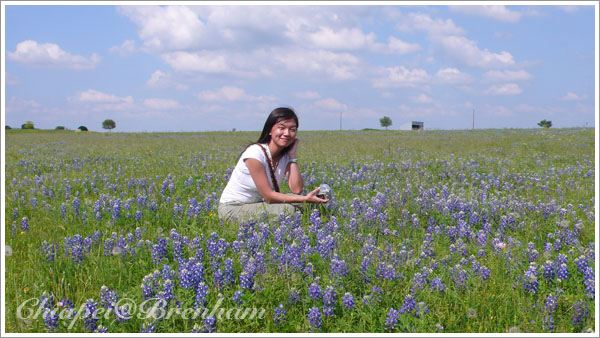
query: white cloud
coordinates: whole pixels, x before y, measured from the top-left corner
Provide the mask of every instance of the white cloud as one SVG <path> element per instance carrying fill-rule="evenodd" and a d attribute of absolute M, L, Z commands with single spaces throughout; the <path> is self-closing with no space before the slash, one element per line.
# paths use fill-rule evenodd
<path fill-rule="evenodd" d="M 565 101 L 577 101 L 582 100 L 586 98 L 586 96 L 581 96 L 571 92 L 568 92 L 565 96 L 561 97 L 560 100 Z"/>
<path fill-rule="evenodd" d="M 431 78 L 425 70 L 421 69 L 414 69 L 410 70 L 403 66 L 396 66 L 382 69 L 384 76 L 373 80 L 373 86 L 378 88 L 404 86 L 413 87 L 417 85 L 421 85 L 429 82 Z"/>
<path fill-rule="evenodd" d="M 492 52 L 487 49 L 480 49 L 476 42 L 465 37 L 466 32 L 463 28 L 456 26 L 452 20 L 448 19 L 432 19 L 429 15 L 421 13 L 411 13 L 398 20 L 402 23 L 397 25 L 397 29 L 401 31 L 410 31 L 419 30 L 427 32 L 430 40 L 435 48 L 441 51 L 442 54 L 451 58 L 455 63 L 471 67 L 482 68 L 502 68 L 516 64 L 510 52 L 504 51 L 497 53 Z"/>
<path fill-rule="evenodd" d="M 119 6 L 117 11 L 126 16 L 136 24 L 138 28 L 138 33 L 143 42 L 144 47 L 148 50 L 156 51 L 173 50 L 182 50 L 199 47 L 205 40 L 205 26 L 194 11 L 185 6 L 143 6 Z"/>
<path fill-rule="evenodd" d="M 335 111 L 342 110 L 344 111 L 348 109 L 347 105 L 340 102 L 335 99 L 331 98 L 326 98 L 315 102 L 315 106 L 331 110 L 337 110 Z"/>
<path fill-rule="evenodd" d="M 311 91 L 306 91 L 304 92 L 298 92 L 293 95 L 296 96 L 296 97 L 304 99 L 316 99 L 320 98 L 320 96 L 317 92 Z"/>
<path fill-rule="evenodd" d="M 175 82 L 172 78 L 171 74 L 165 73 L 157 69 L 146 82 L 146 86 L 149 88 L 164 88 L 173 87 L 179 90 L 186 90 L 190 88 L 186 85 Z"/>
<path fill-rule="evenodd" d="M 430 103 L 432 102 L 432 98 L 423 93 L 421 93 L 421 94 L 417 96 L 412 98 L 412 101 L 418 103 Z"/>
<path fill-rule="evenodd" d="M 424 30 L 433 36 L 440 35 L 462 35 L 466 33 L 465 30 L 455 25 L 451 19 L 432 19 L 429 15 L 420 13 L 411 13 L 399 19 L 399 23 L 396 28 L 402 31 Z"/>
<path fill-rule="evenodd" d="M 41 105 L 37 101 L 33 100 L 19 99 L 21 98 L 11 97 L 6 104 L 6 113 L 8 114 L 24 112 L 31 113 L 41 112 Z"/>
<path fill-rule="evenodd" d="M 247 94 L 243 88 L 232 86 L 224 86 L 219 89 L 212 91 L 203 91 L 197 94 L 196 96 L 199 100 L 204 101 L 236 101 L 259 102 L 270 102 L 275 100 L 275 98 L 271 96 L 254 96 Z"/>
<path fill-rule="evenodd" d="M 100 57 L 94 53 L 88 58 L 78 55 L 71 54 L 61 49 L 57 44 L 49 43 L 45 43 L 39 44 L 35 41 L 31 40 L 26 40 L 17 44 L 15 52 L 7 52 L 7 58 L 10 60 L 40 66 L 56 67 L 77 70 L 83 70 L 92 69 L 96 67 L 100 61 Z"/>
<path fill-rule="evenodd" d="M 498 85 L 494 85 L 487 89 L 485 93 L 489 95 L 499 96 L 502 95 L 517 95 L 522 93 L 523 92 L 521 88 L 515 83 L 506 83 L 508 84 Z"/>
<path fill-rule="evenodd" d="M 480 16 L 500 21 L 512 23 L 518 22 L 522 16 L 521 12 L 508 9 L 505 5 L 453 5 L 448 7 L 452 12 L 456 12 L 466 14 Z"/>
<path fill-rule="evenodd" d="M 475 41 L 466 38 L 462 36 L 439 36 L 434 38 L 434 42 L 449 56 L 456 62 L 470 67 L 485 68 L 501 68 L 514 65 L 515 63 L 513 57 L 509 52 L 505 51 L 498 53 L 491 52 L 487 49 L 480 49 Z"/>
<path fill-rule="evenodd" d="M 483 77 L 486 81 L 495 82 L 507 82 L 514 81 L 529 80 L 533 78 L 531 74 L 524 70 L 515 70 L 517 71 L 507 70 L 503 71 L 497 70 L 493 70 L 485 73 Z"/>
<path fill-rule="evenodd" d="M 110 103 L 117 102 L 133 102 L 133 98 L 131 96 L 123 97 L 119 97 L 113 94 L 108 94 L 92 89 L 90 89 L 85 92 L 80 92 L 78 96 L 78 100 L 82 102 Z"/>
<path fill-rule="evenodd" d="M 389 52 L 393 53 L 402 54 L 406 54 L 411 53 L 417 51 L 421 49 L 420 45 L 416 43 L 409 43 L 401 40 L 394 37 L 389 37 L 388 48 Z"/>
<path fill-rule="evenodd" d="M 162 54 L 162 59 L 176 71 L 185 72 L 218 73 L 223 73 L 228 72 L 229 68 L 224 55 L 214 52 L 207 52 L 193 53 L 180 51 L 176 52 Z"/>
<path fill-rule="evenodd" d="M 473 77 L 470 75 L 459 70 L 455 68 L 445 68 L 438 70 L 435 76 L 435 80 L 440 83 L 445 84 L 460 84 L 469 83 L 473 81 Z"/>
<path fill-rule="evenodd" d="M 337 31 L 335 31 L 329 27 L 321 27 L 319 31 L 309 34 L 309 39 L 316 47 L 325 49 L 340 50 L 351 50 L 364 49 L 374 45 L 376 37 L 374 33 L 364 34 L 359 28 L 343 28 Z"/>
<path fill-rule="evenodd" d="M 145 107 L 156 110 L 165 110 L 178 109 L 182 108 L 182 107 L 177 100 L 169 99 L 151 98 L 149 99 L 145 99 L 143 102 Z"/>
<path fill-rule="evenodd" d="M 125 40 L 122 44 L 118 46 L 114 46 L 109 49 L 109 52 L 116 54 L 118 54 L 121 56 L 127 56 L 131 55 L 135 52 L 136 48 L 135 45 L 135 41 L 131 40 Z"/>
<path fill-rule="evenodd" d="M 346 80 L 356 78 L 359 70 L 359 59 L 351 54 L 345 53 L 337 53 L 321 50 L 314 51 L 306 50 L 297 50 L 287 52 L 275 53 L 273 57 L 275 61 L 279 62 L 290 71 L 297 72 L 304 74 L 310 74 L 317 77 L 325 75 L 335 80 Z"/>

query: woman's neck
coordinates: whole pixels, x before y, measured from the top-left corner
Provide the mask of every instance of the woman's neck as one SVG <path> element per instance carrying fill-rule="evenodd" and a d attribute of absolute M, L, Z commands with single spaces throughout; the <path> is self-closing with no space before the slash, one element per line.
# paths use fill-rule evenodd
<path fill-rule="evenodd" d="M 272 157 L 272 158 L 276 158 L 279 157 L 283 149 L 277 146 L 274 142 L 270 141 L 268 144 L 269 150 Z"/>

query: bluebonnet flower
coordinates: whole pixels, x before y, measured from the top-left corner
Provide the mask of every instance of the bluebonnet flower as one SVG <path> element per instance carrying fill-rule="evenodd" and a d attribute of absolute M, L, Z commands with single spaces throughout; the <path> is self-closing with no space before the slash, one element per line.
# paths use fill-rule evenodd
<path fill-rule="evenodd" d="M 581 255 L 581 256 L 575 259 L 574 261 L 580 273 L 584 274 L 587 267 L 588 267 L 588 263 L 587 260 L 584 255 Z"/>
<path fill-rule="evenodd" d="M 92 332 L 97 328 L 97 324 L 98 320 L 96 312 L 98 312 L 96 308 L 97 304 L 93 299 L 88 299 L 84 305 L 83 308 L 84 313 L 82 318 L 84 319 L 84 323 L 86 331 Z"/>
<path fill-rule="evenodd" d="M 335 304 L 336 295 L 337 295 L 335 288 L 332 286 L 328 286 L 323 293 L 323 299 L 324 305 L 330 306 Z"/>
<path fill-rule="evenodd" d="M 556 269 L 555 265 L 551 260 L 547 260 L 545 264 L 542 266 L 544 278 L 551 285 L 553 281 L 556 276 Z"/>
<path fill-rule="evenodd" d="M 291 288 L 291 289 L 288 295 L 288 300 L 290 304 L 295 304 L 300 302 L 300 296 L 298 292 L 295 288 Z"/>
<path fill-rule="evenodd" d="M 64 249 L 66 254 L 71 256 L 73 262 L 80 263 L 83 261 L 84 255 L 83 249 L 84 243 L 82 236 L 77 234 L 72 237 L 65 237 L 64 242 L 65 240 L 65 245 Z"/>
<path fill-rule="evenodd" d="M 287 311 L 284 309 L 283 304 L 279 304 L 279 306 L 274 309 L 274 313 L 273 318 L 275 325 L 277 325 L 286 320 L 286 315 Z"/>
<path fill-rule="evenodd" d="M 426 304 L 423 302 L 419 302 L 416 307 L 414 315 L 419 318 L 422 317 L 430 311 Z"/>
<path fill-rule="evenodd" d="M 352 294 L 348 292 L 346 292 L 342 298 L 342 302 L 344 307 L 347 309 L 351 309 L 354 307 L 355 303 L 354 298 Z"/>
<path fill-rule="evenodd" d="M 417 291 L 422 289 L 425 282 L 425 279 L 421 273 L 417 272 L 416 272 L 412 280 L 411 293 L 415 293 Z"/>
<path fill-rule="evenodd" d="M 12 217 L 13 220 L 18 218 L 18 208 L 14 208 L 13 210 Z"/>
<path fill-rule="evenodd" d="M 166 249 L 167 242 L 165 238 L 161 235 L 159 235 L 157 239 L 157 243 L 153 246 L 152 251 L 152 255 L 153 263 L 155 264 L 159 264 L 162 260 L 162 259 L 166 257 L 167 253 L 167 247 Z"/>
<path fill-rule="evenodd" d="M 112 254 L 114 243 L 113 239 L 109 238 L 107 238 L 104 243 L 104 254 L 105 256 L 109 256 Z"/>
<path fill-rule="evenodd" d="M 309 296 L 312 298 L 317 300 L 321 298 L 322 294 L 322 292 L 320 286 L 314 282 L 309 286 Z"/>
<path fill-rule="evenodd" d="M 349 270 L 348 266 L 344 260 L 339 258 L 335 253 L 330 263 L 330 274 L 333 278 L 337 278 L 347 276 L 349 272 Z"/>
<path fill-rule="evenodd" d="M 464 269 L 460 264 L 458 264 L 453 267 L 452 267 L 450 271 L 456 286 L 461 289 L 467 288 L 466 287 L 467 281 L 469 277 L 467 273 Z"/>
<path fill-rule="evenodd" d="M 226 285 L 227 284 L 232 284 L 235 280 L 233 261 L 231 258 L 227 258 L 224 262 L 224 274 L 223 279 Z"/>
<path fill-rule="evenodd" d="M 42 253 L 46 256 L 46 261 L 48 262 L 52 262 L 54 261 L 57 247 L 56 243 L 50 244 L 46 241 L 42 241 L 41 249 Z"/>
<path fill-rule="evenodd" d="M 100 290 L 100 296 L 101 304 L 99 304 L 105 308 L 105 309 L 110 310 L 114 308 L 119 299 L 119 297 L 115 292 L 111 290 L 105 285 L 103 285 Z"/>
<path fill-rule="evenodd" d="M 326 305 L 324 306 L 323 307 L 323 315 L 326 317 L 332 317 L 336 314 L 334 313 L 335 307 L 331 305 Z"/>
<path fill-rule="evenodd" d="M 525 290 L 531 293 L 536 293 L 538 289 L 539 283 L 537 279 L 537 268 L 536 264 L 534 262 L 530 263 L 529 267 L 525 272 L 523 286 Z"/>
<path fill-rule="evenodd" d="M 44 322 L 48 332 L 52 332 L 57 328 L 59 324 L 58 321 L 59 317 L 58 313 L 55 310 L 47 309 L 44 311 L 43 318 Z"/>
<path fill-rule="evenodd" d="M 309 323 L 311 327 L 311 329 L 317 329 L 321 328 L 322 322 L 320 309 L 317 307 L 313 307 L 309 309 L 308 318 Z"/>
<path fill-rule="evenodd" d="M 250 272 L 246 271 L 242 271 L 240 275 L 240 286 L 244 289 L 252 289 L 254 285 L 254 274 Z"/>
<path fill-rule="evenodd" d="M 404 299 L 403 305 L 399 311 L 400 314 L 410 313 L 414 311 L 416 307 L 416 303 L 412 295 L 408 294 Z"/>
<path fill-rule="evenodd" d="M 165 302 L 165 304 L 168 304 L 169 302 L 173 297 L 173 291 L 174 287 L 173 283 L 171 279 L 164 279 L 163 289 L 160 295 L 161 297 Z"/>
<path fill-rule="evenodd" d="M 149 274 L 144 277 L 142 281 L 141 288 L 143 293 L 144 299 L 149 299 L 153 297 L 155 295 L 156 291 L 157 284 L 156 280 L 152 274 Z"/>
<path fill-rule="evenodd" d="M 376 275 L 381 278 L 385 280 L 393 280 L 397 277 L 396 276 L 394 268 L 391 264 L 385 264 L 384 262 L 380 262 L 378 265 L 376 272 Z"/>
<path fill-rule="evenodd" d="M 386 329 L 395 329 L 398 319 L 400 313 L 399 311 L 394 309 L 395 308 L 390 308 L 387 314 L 386 320 L 385 323 Z"/>
<path fill-rule="evenodd" d="M 25 232 L 27 232 L 29 229 L 29 221 L 27 217 L 23 217 L 21 221 L 21 230 Z"/>
<path fill-rule="evenodd" d="M 208 294 L 209 290 L 208 286 L 203 282 L 200 282 L 197 287 L 196 292 L 196 296 L 194 305 L 197 309 L 198 308 L 204 305 L 206 301 L 206 298 Z"/>
<path fill-rule="evenodd" d="M 430 288 L 434 290 L 441 291 L 443 291 L 442 292 L 446 290 L 446 287 L 440 277 L 434 277 L 430 282 Z"/>
<path fill-rule="evenodd" d="M 76 214 L 79 215 L 80 207 L 81 203 L 78 197 L 75 197 L 73 200 L 72 204 Z"/>
<path fill-rule="evenodd" d="M 242 298 L 243 295 L 241 290 L 237 290 L 234 292 L 233 299 L 233 300 L 236 304 L 241 305 L 243 301 Z"/>
<path fill-rule="evenodd" d="M 573 312 L 571 319 L 571 321 L 574 327 L 579 327 L 583 325 L 584 321 L 588 319 L 589 313 L 589 307 L 587 304 L 580 301 L 577 301 L 572 304 L 571 308 Z"/>
<path fill-rule="evenodd" d="M 60 207 L 61 211 L 61 217 L 64 219 L 66 215 L 66 206 L 63 202 Z"/>
<path fill-rule="evenodd" d="M 217 331 L 216 324 L 216 318 L 213 316 L 207 316 L 203 321 L 204 326 L 203 328 L 203 332 L 206 333 L 213 333 Z"/>
<path fill-rule="evenodd" d="M 556 274 L 558 279 L 561 280 L 568 280 L 569 278 L 569 272 L 567 264 L 563 263 L 558 266 Z"/>
<path fill-rule="evenodd" d="M 213 284 L 215 288 L 217 288 L 221 289 L 223 286 L 223 273 L 221 268 L 216 268 L 213 272 Z"/>
<path fill-rule="evenodd" d="M 587 266 L 584 272 L 584 283 L 586 290 L 586 294 L 589 298 L 594 299 L 595 297 L 595 275 L 594 271 L 591 267 Z"/>

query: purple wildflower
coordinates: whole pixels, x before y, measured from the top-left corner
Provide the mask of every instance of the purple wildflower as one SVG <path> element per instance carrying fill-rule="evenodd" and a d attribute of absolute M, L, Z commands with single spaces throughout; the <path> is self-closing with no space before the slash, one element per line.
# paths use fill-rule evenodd
<path fill-rule="evenodd" d="M 309 296 L 312 298 L 317 300 L 321 298 L 322 294 L 322 292 L 320 286 L 314 282 L 309 286 Z"/>
<path fill-rule="evenodd" d="M 317 329 L 321 328 L 322 322 L 320 309 L 317 307 L 313 307 L 309 309 L 308 318 L 309 323 L 311 327 L 311 329 Z"/>
<path fill-rule="evenodd" d="M 212 333 L 216 332 L 217 328 L 216 327 L 216 318 L 213 316 L 207 316 L 203 321 L 204 326 L 203 328 L 203 332 L 206 333 Z"/>
<path fill-rule="evenodd" d="M 29 229 L 29 221 L 27 217 L 23 217 L 21 221 L 21 230 L 25 232 L 27 232 Z"/>
<path fill-rule="evenodd" d="M 355 301 L 354 303 L 354 298 L 352 294 L 348 292 L 346 292 L 342 298 L 342 302 L 344 307 L 347 309 L 351 309 L 354 307 Z"/>
<path fill-rule="evenodd" d="M 390 308 L 387 314 L 387 319 L 386 317 L 385 325 L 387 329 L 395 329 L 398 319 L 400 313 L 404 313 L 399 311 L 392 308 Z"/>
<path fill-rule="evenodd" d="M 286 313 L 288 312 L 284 309 L 283 304 L 279 304 L 279 306 L 274 309 L 274 313 L 273 318 L 275 325 L 279 325 L 281 322 L 285 322 L 286 318 Z"/>

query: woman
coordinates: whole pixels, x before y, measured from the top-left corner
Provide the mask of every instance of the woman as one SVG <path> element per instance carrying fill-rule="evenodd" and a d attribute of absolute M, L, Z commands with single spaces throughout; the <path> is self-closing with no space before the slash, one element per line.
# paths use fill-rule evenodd
<path fill-rule="evenodd" d="M 241 155 L 221 196 L 218 209 L 219 219 L 241 221 L 260 216 L 265 212 L 272 219 L 276 219 L 282 213 L 291 216 L 304 202 L 313 203 L 326 203 L 330 200 L 317 197 L 318 187 L 303 197 L 303 183 L 296 156 L 299 141 L 296 137 L 298 125 L 298 119 L 294 111 L 289 108 L 281 107 L 273 110 L 265 122 L 262 132 L 257 142 L 249 145 Z M 282 180 L 284 173 L 292 194 L 283 194 L 279 192 L 279 184 Z"/>

